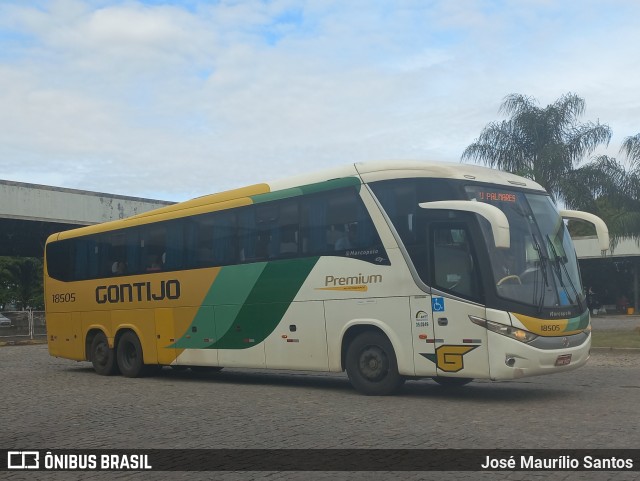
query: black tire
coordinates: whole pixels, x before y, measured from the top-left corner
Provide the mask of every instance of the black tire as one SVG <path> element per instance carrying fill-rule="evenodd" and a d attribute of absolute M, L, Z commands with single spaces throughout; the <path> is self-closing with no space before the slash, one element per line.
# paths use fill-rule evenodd
<path fill-rule="evenodd" d="M 461 387 L 471 382 L 474 379 L 468 378 L 444 377 L 435 377 L 432 379 L 440 385 L 444 387 Z"/>
<path fill-rule="evenodd" d="M 360 334 L 350 343 L 346 355 L 346 368 L 349 379 L 354 388 L 365 395 L 387 395 L 392 394 L 398 390 L 404 382 L 404 378 L 399 375 L 396 357 L 391 342 L 384 334 L 373 331 L 367 331 Z"/>
<path fill-rule="evenodd" d="M 116 362 L 116 355 L 113 349 L 109 348 L 108 342 L 107 338 L 103 332 L 99 332 L 93 338 L 90 349 L 90 356 L 93 367 L 97 374 L 106 376 L 110 376 L 118 373 L 118 366 Z"/>
<path fill-rule="evenodd" d="M 137 335 L 131 331 L 127 331 L 122 335 L 118 341 L 116 352 L 117 354 L 117 364 L 122 374 L 126 377 L 135 378 L 147 375 L 149 371 L 143 363 L 143 353 L 141 345 Z"/>

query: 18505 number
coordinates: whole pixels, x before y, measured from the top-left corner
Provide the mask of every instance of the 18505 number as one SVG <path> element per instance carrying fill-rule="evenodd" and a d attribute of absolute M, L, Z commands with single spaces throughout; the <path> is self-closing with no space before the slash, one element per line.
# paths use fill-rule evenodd
<path fill-rule="evenodd" d="M 54 294 L 52 295 L 52 299 L 53 303 L 66 303 L 75 302 L 76 298 L 76 297 L 75 293 L 64 293 L 60 294 Z"/>
<path fill-rule="evenodd" d="M 545 331 L 550 332 L 548 331 L 555 332 L 560 331 L 560 326 L 556 324 L 551 324 L 553 325 L 542 325 L 541 327 L 541 331 Z"/>

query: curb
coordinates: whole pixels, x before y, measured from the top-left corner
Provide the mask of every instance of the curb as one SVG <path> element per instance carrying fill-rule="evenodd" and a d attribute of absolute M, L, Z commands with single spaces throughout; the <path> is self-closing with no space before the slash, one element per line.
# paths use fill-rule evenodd
<path fill-rule="evenodd" d="M 612 351 L 632 353 L 636 354 L 640 354 L 640 348 L 634 348 L 612 347 L 591 347 L 590 349 L 591 351 L 602 352 L 612 352 Z"/>
<path fill-rule="evenodd" d="M 0 347 L 9 346 L 31 345 L 46 344 L 48 340 L 41 340 L 33 339 L 35 340 L 28 339 L 30 340 L 18 340 L 0 341 Z"/>

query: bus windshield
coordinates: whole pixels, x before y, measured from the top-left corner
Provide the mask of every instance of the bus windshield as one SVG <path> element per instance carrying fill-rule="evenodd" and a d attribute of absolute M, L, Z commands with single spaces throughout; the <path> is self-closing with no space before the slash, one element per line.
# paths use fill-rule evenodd
<path fill-rule="evenodd" d="M 482 186 L 467 186 L 466 191 L 470 200 L 488 203 L 500 209 L 508 218 L 511 234 L 510 248 L 504 249 L 489 248 L 489 253 L 497 294 L 505 299 L 535 305 L 539 309 L 577 306 L 581 307 L 584 300 L 575 251 L 564 223 L 548 195 Z M 490 225 L 482 218 L 481 223 L 483 233 L 489 246 L 494 245 Z"/>

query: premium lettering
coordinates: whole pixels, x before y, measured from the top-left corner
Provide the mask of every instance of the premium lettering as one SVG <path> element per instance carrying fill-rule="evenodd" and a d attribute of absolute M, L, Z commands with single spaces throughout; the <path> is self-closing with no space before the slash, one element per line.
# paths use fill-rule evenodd
<path fill-rule="evenodd" d="M 174 300 L 180 298 L 180 282 L 174 279 L 172 280 L 163 280 L 158 283 L 146 282 L 139 282 L 128 284 L 118 284 L 98 286 L 95 292 L 97 304 L 114 303 L 125 303 L 149 301 L 159 301 L 167 299 Z"/>
<path fill-rule="evenodd" d="M 383 275 L 364 275 L 360 272 L 357 276 L 341 277 L 337 277 L 329 275 L 325 277 L 325 287 L 345 286 L 356 285 L 370 284 L 381 283 L 383 279 Z"/>

